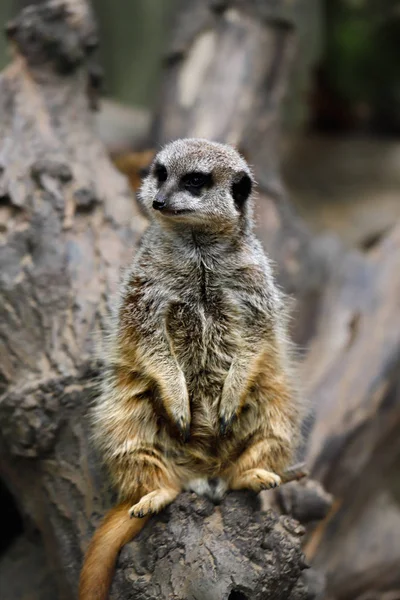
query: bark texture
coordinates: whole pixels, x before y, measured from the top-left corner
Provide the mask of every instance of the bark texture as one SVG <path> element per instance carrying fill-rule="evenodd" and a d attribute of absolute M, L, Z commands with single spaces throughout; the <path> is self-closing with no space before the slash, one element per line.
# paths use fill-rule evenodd
<path fill-rule="evenodd" d="M 144 530 L 139 537 L 122 550 L 119 570 L 113 588 L 116 592 L 113 598 L 144 600 L 163 598 L 214 600 L 225 600 L 229 598 L 264 600 L 286 599 L 303 600 L 311 596 L 301 572 L 306 568 L 301 548 L 301 538 L 305 531 L 300 524 L 289 517 L 279 517 L 272 511 L 265 512 L 261 510 L 259 498 L 249 493 L 236 493 L 228 495 L 220 507 L 216 507 L 208 500 L 187 493 L 182 495 Z"/>
<path fill-rule="evenodd" d="M 83 0 L 52 0 L 27 8 L 7 29 L 14 55 L 12 65 L 0 76 L 0 193 L 1 197 L 0 312 L 0 474 L 16 499 L 28 527 L 40 536 L 41 546 L 61 599 L 75 598 L 82 556 L 94 529 L 113 500 L 108 481 L 90 445 L 86 416 L 101 368 L 94 351 L 123 267 L 127 265 L 145 223 L 128 191 L 127 183 L 111 164 L 106 153 L 93 132 L 92 111 L 96 104 L 97 72 L 90 57 L 98 40 L 90 8 Z M 112 598 L 250 598 L 301 599 L 318 597 L 301 574 L 305 567 L 301 546 L 302 528 L 288 517 L 263 512 L 257 499 L 232 493 L 219 508 L 185 494 L 173 506 L 147 526 L 139 538 L 123 551 L 112 591 Z M 13 573 L 6 564 L 2 573 Z"/>

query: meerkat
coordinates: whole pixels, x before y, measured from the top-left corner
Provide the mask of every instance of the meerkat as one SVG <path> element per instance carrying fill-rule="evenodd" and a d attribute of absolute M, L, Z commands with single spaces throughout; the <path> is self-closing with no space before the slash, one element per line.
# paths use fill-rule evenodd
<path fill-rule="evenodd" d="M 279 486 L 283 472 L 291 460 L 299 432 L 299 407 L 294 387 L 287 331 L 285 299 L 274 283 L 270 262 L 253 232 L 253 174 L 245 161 L 233 147 L 201 139 L 182 139 L 169 144 L 157 154 L 140 190 L 140 200 L 151 221 L 121 287 L 113 326 L 107 342 L 107 363 L 102 392 L 93 411 L 94 434 L 120 497 L 120 504 L 110 511 L 89 545 L 80 580 L 80 600 L 102 600 L 107 598 L 119 550 L 138 533 L 149 517 L 173 501 L 182 490 L 191 490 L 217 501 L 229 490 L 251 489 L 255 492 Z"/>

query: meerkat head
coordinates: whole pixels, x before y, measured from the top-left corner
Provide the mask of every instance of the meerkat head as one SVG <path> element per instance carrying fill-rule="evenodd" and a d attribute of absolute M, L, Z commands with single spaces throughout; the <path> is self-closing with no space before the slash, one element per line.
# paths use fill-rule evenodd
<path fill-rule="evenodd" d="M 233 147 L 201 139 L 181 139 L 167 145 L 156 156 L 140 191 L 140 200 L 149 215 L 168 225 L 176 223 L 197 226 L 211 227 L 215 230 L 232 229 L 250 214 L 249 205 L 253 184 L 252 172 L 246 162 Z"/>

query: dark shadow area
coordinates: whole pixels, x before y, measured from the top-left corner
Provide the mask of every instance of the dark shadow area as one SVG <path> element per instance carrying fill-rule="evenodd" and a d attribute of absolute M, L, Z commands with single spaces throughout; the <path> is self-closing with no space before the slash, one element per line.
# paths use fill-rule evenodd
<path fill-rule="evenodd" d="M 0 537 L 0 555 L 5 552 L 17 536 L 21 534 L 23 530 L 23 522 L 13 497 L 2 481 L 0 479 L 0 509 L 2 517 L 2 534 Z"/>
<path fill-rule="evenodd" d="M 238 590 L 232 590 L 229 596 L 229 599 L 227 600 L 248 600 L 247 596 L 240 591 Z"/>

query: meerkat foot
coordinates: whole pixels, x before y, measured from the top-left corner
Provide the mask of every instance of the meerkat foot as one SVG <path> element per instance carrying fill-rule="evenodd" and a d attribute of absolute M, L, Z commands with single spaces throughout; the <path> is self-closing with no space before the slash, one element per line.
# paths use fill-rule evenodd
<path fill-rule="evenodd" d="M 235 490 L 242 489 L 249 489 L 257 493 L 263 490 L 279 487 L 281 480 L 280 476 L 273 472 L 258 468 L 254 468 L 244 472 L 234 479 L 230 487 Z"/>
<path fill-rule="evenodd" d="M 129 510 L 129 514 L 130 518 L 136 517 L 137 518 L 142 518 L 148 515 L 154 514 L 159 512 L 174 500 L 177 496 L 179 492 L 175 489 L 171 488 L 161 488 L 163 489 L 158 489 L 151 492 L 142 497 L 140 501 L 134 505 Z"/>

